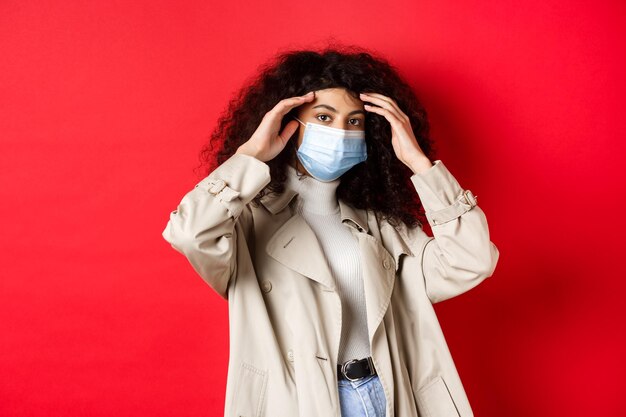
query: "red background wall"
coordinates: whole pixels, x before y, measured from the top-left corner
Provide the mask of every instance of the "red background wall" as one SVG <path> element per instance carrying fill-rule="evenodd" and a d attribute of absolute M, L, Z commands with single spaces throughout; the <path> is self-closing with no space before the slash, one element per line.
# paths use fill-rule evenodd
<path fill-rule="evenodd" d="M 442 159 L 464 186 L 477 194 L 502 257 L 494 276 L 471 292 L 435 306 L 472 405 L 479 416 L 617 416 L 622 414 L 625 367 L 624 282 L 624 185 L 626 6 L 620 1 L 423 1 L 314 3 L 274 2 L 186 2 L 6 1 L 0 2 L 0 216 L 2 220 L 0 302 L 0 416 L 141 416 L 221 416 L 228 357 L 227 306 L 160 236 L 170 212 L 200 178 L 192 172 L 200 148 L 230 96 L 258 66 L 280 49 L 322 46 L 329 37 L 362 45 L 385 54 L 410 82 L 427 106 Z"/>

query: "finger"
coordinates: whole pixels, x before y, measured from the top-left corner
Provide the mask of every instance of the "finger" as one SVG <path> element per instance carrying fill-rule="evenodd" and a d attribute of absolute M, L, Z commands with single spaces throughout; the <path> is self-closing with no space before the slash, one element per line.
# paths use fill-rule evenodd
<path fill-rule="evenodd" d="M 276 115 L 281 117 L 288 113 L 291 109 L 300 105 L 306 102 L 313 100 L 315 96 L 314 92 L 310 92 L 303 96 L 292 97 L 284 99 L 279 101 L 276 105 L 271 111 L 275 113 Z"/>
<path fill-rule="evenodd" d="M 402 119 L 408 122 L 409 120 L 408 116 L 402 111 L 394 100 L 388 97 L 378 93 L 362 93 L 362 100 L 369 101 L 382 107 L 384 107 L 394 111 L 399 119 Z"/>
<path fill-rule="evenodd" d="M 361 97 L 365 101 L 369 101 L 379 106 L 387 109 L 391 112 L 394 113 L 397 118 L 400 119 L 408 120 L 408 118 L 398 107 L 393 101 L 389 99 L 385 96 L 381 94 L 373 93 L 368 93 Z"/>
<path fill-rule="evenodd" d="M 395 101 L 391 98 L 382 94 L 373 92 L 368 92 L 370 93 L 361 93 L 363 94 L 367 97 L 373 98 L 377 98 L 384 101 L 388 103 L 394 108 L 395 108 L 397 112 L 402 113 L 401 109 L 399 107 Z"/>
<path fill-rule="evenodd" d="M 299 123 L 296 121 L 289 121 L 285 126 L 278 136 L 278 139 L 283 146 L 287 143 L 294 133 L 297 131 Z"/>
<path fill-rule="evenodd" d="M 402 122 L 395 113 L 386 108 L 373 106 L 366 104 L 364 106 L 366 110 L 379 114 L 385 117 L 390 123 L 390 124 L 397 129 Z"/>

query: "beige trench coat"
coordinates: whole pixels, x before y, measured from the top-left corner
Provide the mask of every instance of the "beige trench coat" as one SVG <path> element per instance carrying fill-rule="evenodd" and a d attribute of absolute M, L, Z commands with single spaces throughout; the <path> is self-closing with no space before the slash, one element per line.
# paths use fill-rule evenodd
<path fill-rule="evenodd" d="M 265 196 L 258 207 L 249 202 L 270 182 L 269 166 L 256 158 L 242 154 L 234 154 L 186 194 L 170 218 L 162 235 L 171 246 L 186 257 L 197 273 L 222 297 L 228 300 L 230 349 L 224 413 L 225 417 L 340 417 L 336 367 L 342 321 L 342 309 L 332 273 L 314 233 L 292 204 L 298 196 L 292 190 L 277 196 Z M 424 206 L 434 237 L 427 235 L 422 228 L 392 227 L 388 222 L 381 222 L 373 212 L 357 209 L 339 200 L 342 221 L 358 239 L 361 252 L 371 355 L 385 392 L 388 417 L 470 417 L 473 413 L 432 305 L 468 291 L 493 274 L 499 255 L 497 247 L 490 241 L 487 220 L 471 192 L 463 189 L 439 159 L 428 170 L 412 176 L 411 180 Z"/>

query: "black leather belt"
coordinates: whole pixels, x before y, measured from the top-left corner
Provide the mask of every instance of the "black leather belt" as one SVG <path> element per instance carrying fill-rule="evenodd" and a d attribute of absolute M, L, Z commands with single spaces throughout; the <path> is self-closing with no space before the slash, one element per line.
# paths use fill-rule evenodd
<path fill-rule="evenodd" d="M 339 379 L 344 379 L 352 381 L 371 375 L 375 375 L 377 373 L 372 360 L 370 356 L 359 360 L 355 359 L 348 361 L 343 364 L 337 364 L 337 374 Z"/>

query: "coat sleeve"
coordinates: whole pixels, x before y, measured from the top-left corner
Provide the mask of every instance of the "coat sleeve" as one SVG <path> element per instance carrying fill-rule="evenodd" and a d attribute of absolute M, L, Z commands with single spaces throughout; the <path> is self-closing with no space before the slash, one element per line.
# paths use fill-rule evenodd
<path fill-rule="evenodd" d="M 499 251 L 495 244 L 491 242 L 487 220 L 485 214 L 477 204 L 476 198 L 471 191 L 463 189 L 441 160 L 436 160 L 428 170 L 415 174 L 410 178 L 419 196 L 434 237 L 429 237 L 422 250 L 422 269 L 427 295 L 433 304 L 459 295 L 473 288 L 492 275 L 499 258 Z"/>
<path fill-rule="evenodd" d="M 230 280 L 237 274 L 236 238 L 241 235 L 234 232 L 237 225 L 243 230 L 248 229 L 240 224 L 244 217 L 249 217 L 249 203 L 270 181 L 269 165 L 254 157 L 244 154 L 234 154 L 197 184 L 182 199 L 175 210 L 171 211 L 169 220 L 162 234 L 163 238 L 176 250 L 185 256 L 198 274 L 210 286 L 224 299 L 228 299 L 228 287 Z"/>

